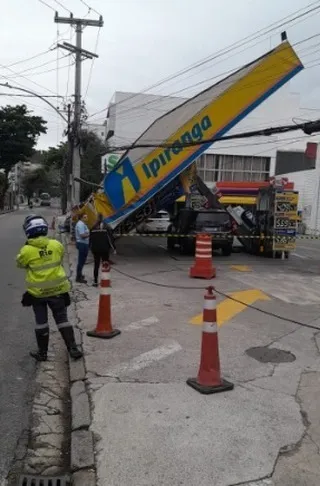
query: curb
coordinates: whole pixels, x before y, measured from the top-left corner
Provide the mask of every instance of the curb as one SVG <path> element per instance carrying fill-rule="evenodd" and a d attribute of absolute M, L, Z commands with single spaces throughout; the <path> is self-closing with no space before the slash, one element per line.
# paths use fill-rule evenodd
<path fill-rule="evenodd" d="M 13 212 L 17 211 L 15 210 L 17 209 L 10 209 L 8 210 L 0 211 L 0 216 L 3 215 Z"/>
<path fill-rule="evenodd" d="M 93 434 L 90 430 L 91 420 L 91 416 L 89 396 L 85 382 L 86 374 L 84 358 L 74 361 L 69 356 L 69 375 L 70 387 L 71 409 L 71 460 L 72 486 L 96 486 L 96 476 L 94 454 Z M 77 325 L 76 303 L 73 300 L 70 308 L 71 318 L 74 329 L 76 344 L 83 349 L 82 335 L 80 330 Z M 62 243 L 66 250 L 67 260 L 70 276 L 72 273 L 68 243 L 66 235 L 62 233 L 60 235 Z"/>

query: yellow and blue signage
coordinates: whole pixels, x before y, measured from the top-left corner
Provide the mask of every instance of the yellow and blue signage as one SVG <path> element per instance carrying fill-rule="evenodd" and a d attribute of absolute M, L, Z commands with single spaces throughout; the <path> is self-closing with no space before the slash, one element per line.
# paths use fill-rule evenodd
<path fill-rule="evenodd" d="M 172 135 L 162 143 L 169 148 L 155 148 L 146 156 L 132 162 L 129 150 L 115 168 L 104 179 L 104 191 L 112 208 L 112 213 L 106 219 L 115 226 L 128 215 L 140 207 L 172 181 L 188 167 L 218 138 L 222 136 L 277 90 L 304 68 L 288 41 L 286 41 L 264 56 L 238 71 L 225 80 L 226 86 L 217 94 L 217 85 L 204 91 L 209 102 L 199 110 L 195 101 L 199 95 L 193 99 L 189 100 L 175 110 L 187 110 L 190 114 L 190 105 L 194 104 L 194 113 L 186 123 L 179 127 L 178 120 Z M 166 124 L 166 115 L 155 122 L 154 126 L 158 123 L 160 133 L 162 124 Z M 206 139 L 210 142 L 197 145 L 187 145 L 193 142 L 200 142 Z M 210 99 L 210 89 L 213 91 Z"/>

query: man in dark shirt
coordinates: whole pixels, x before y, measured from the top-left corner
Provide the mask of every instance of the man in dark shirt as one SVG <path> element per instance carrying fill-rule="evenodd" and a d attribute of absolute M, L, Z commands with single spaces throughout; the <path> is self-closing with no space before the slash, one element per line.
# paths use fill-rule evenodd
<path fill-rule="evenodd" d="M 110 250 L 111 248 L 115 254 L 116 252 L 115 244 L 113 234 L 111 228 L 107 224 L 103 222 L 103 216 L 99 213 L 97 221 L 90 231 L 90 246 L 94 259 L 94 281 L 93 286 L 98 287 L 98 278 L 100 263 L 109 261 Z"/>

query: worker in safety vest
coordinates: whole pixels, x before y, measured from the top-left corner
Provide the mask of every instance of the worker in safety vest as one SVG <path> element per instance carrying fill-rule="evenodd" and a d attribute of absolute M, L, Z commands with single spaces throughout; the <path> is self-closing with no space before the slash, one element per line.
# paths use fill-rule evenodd
<path fill-rule="evenodd" d="M 26 282 L 27 290 L 24 294 L 22 300 L 22 306 L 32 306 L 35 316 L 36 323 L 35 332 L 38 345 L 38 351 L 29 354 L 38 361 L 46 361 L 49 341 L 48 311 L 49 307 L 71 357 L 77 359 L 82 357 L 82 353 L 76 346 L 73 327 L 68 321 L 67 308 L 70 303 L 70 283 L 66 275 L 63 265 L 64 247 L 60 242 L 47 236 L 48 230 L 48 224 L 41 216 L 31 215 L 25 219 L 23 228 L 27 238 L 27 242 L 20 250 L 16 258 L 18 267 L 26 270 Z"/>

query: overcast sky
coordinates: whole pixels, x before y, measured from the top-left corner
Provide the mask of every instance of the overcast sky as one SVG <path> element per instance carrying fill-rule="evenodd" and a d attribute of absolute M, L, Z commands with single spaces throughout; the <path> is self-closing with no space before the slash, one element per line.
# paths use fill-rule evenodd
<path fill-rule="evenodd" d="M 87 4 L 103 15 L 104 25 L 102 29 L 87 26 L 83 35 L 83 48 L 98 52 L 99 58 L 95 61 L 89 81 L 91 60 L 83 62 L 82 92 L 90 115 L 107 106 L 115 91 L 140 91 L 162 79 L 240 40 L 310 4 L 317 7 L 320 3 L 309 0 L 92 0 L 85 0 Z M 57 38 L 74 43 L 74 30 L 66 25 L 54 23 L 54 11 L 57 10 L 60 16 L 69 16 L 59 3 L 63 5 L 76 16 L 97 19 L 98 15 L 94 11 L 90 12 L 81 0 L 44 0 L 48 7 L 39 0 L 3 0 L 2 4 L 0 36 L 1 44 L 0 76 L 2 82 L 9 81 L 13 84 L 47 95 L 60 94 L 67 100 L 74 92 L 74 65 L 68 66 L 74 60 L 69 57 L 61 58 L 68 53 L 62 50 L 55 50 L 40 54 L 56 45 Z M 292 45 L 315 34 L 319 36 L 297 45 L 296 49 L 306 67 L 291 84 L 291 90 L 300 92 L 303 106 L 320 109 L 319 95 L 320 61 L 319 47 L 320 43 L 320 9 L 311 15 L 285 27 Z M 171 94 L 186 88 L 179 96 L 191 96 L 209 84 L 197 86 L 193 85 L 230 69 L 237 68 L 263 54 L 280 42 L 280 33 L 283 27 L 273 33 L 258 39 L 250 44 L 202 66 L 150 91 L 157 94 Z M 24 102 L 37 114 L 43 116 L 48 122 L 48 133 L 39 139 L 38 148 L 44 148 L 56 145 L 62 138 L 64 126 L 53 110 L 37 98 L 11 98 L 1 95 L 1 104 L 14 104 Z M 103 123 L 105 112 L 91 119 L 95 122 Z M 307 118 L 313 118 L 320 113 L 310 111 Z M 38 54 L 42 55 L 26 62 L 19 62 Z M 7 93 L 9 89 L 0 87 L 0 93 Z M 57 104 L 56 98 L 48 98 L 52 103 Z M 62 107 L 62 99 L 58 104 Z"/>

